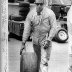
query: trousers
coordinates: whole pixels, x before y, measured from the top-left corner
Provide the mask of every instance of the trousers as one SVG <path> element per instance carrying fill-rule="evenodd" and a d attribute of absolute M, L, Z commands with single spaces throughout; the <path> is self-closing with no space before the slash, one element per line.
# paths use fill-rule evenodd
<path fill-rule="evenodd" d="M 34 52 L 36 53 L 37 57 L 37 72 L 48 72 L 48 61 L 49 61 L 52 47 L 51 43 L 47 49 L 44 49 L 43 45 L 39 43 L 37 46 L 37 44 L 33 44 Z"/>

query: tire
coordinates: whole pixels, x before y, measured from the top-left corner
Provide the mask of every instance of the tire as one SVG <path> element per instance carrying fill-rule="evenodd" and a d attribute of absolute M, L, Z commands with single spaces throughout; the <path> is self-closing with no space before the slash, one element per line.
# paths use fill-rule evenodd
<path fill-rule="evenodd" d="M 23 21 L 25 18 L 22 16 L 11 16 L 11 20 L 18 21 Z"/>
<path fill-rule="evenodd" d="M 59 29 L 61 30 L 58 30 L 57 34 L 55 36 L 56 41 L 63 43 L 67 41 L 68 37 L 68 35 L 67 30 L 63 29 Z"/>
<path fill-rule="evenodd" d="M 34 3 L 36 1 L 34 0 L 29 0 L 30 3 Z"/>
<path fill-rule="evenodd" d="M 29 12 L 19 12 L 19 16 L 20 15 L 26 18 L 26 17 L 28 13 Z"/>
<path fill-rule="evenodd" d="M 23 3 L 24 2 L 20 3 L 19 2 L 19 7 L 30 7 L 30 6 L 29 2 Z"/>
<path fill-rule="evenodd" d="M 24 7 L 26 8 L 20 8 L 19 12 L 29 12 L 30 8 Z"/>
<path fill-rule="evenodd" d="M 8 0 L 9 3 L 14 3 L 16 1 L 14 0 Z"/>
<path fill-rule="evenodd" d="M 20 72 L 37 72 L 37 58 L 35 53 L 33 52 L 24 52 L 26 53 L 22 53 L 20 61 Z"/>

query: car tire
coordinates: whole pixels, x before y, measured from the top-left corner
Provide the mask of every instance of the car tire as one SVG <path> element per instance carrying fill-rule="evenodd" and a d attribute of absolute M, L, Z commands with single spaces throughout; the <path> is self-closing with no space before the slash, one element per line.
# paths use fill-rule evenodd
<path fill-rule="evenodd" d="M 30 3 L 34 3 L 36 1 L 34 0 L 29 0 Z"/>
<path fill-rule="evenodd" d="M 55 36 L 56 41 L 63 43 L 67 41 L 68 39 L 68 35 L 67 30 L 63 29 L 59 29 L 61 30 L 58 30 L 57 34 Z"/>
<path fill-rule="evenodd" d="M 30 8 L 24 7 L 26 8 L 21 7 L 23 8 L 20 8 L 19 12 L 29 12 Z"/>
<path fill-rule="evenodd" d="M 20 72 L 37 72 L 37 58 L 35 53 L 33 52 L 24 52 L 26 53 L 22 53 L 20 61 Z"/>
<path fill-rule="evenodd" d="M 21 2 L 23 3 L 19 3 L 19 7 L 28 7 L 26 8 L 30 7 L 30 6 L 29 2 L 24 2 L 26 3 Z"/>
<path fill-rule="evenodd" d="M 29 12 L 19 12 L 19 16 L 20 15 L 26 18 L 26 17 L 28 13 Z"/>
<path fill-rule="evenodd" d="M 25 17 L 18 15 L 20 16 L 16 16 L 12 15 L 11 18 L 11 20 L 18 21 L 22 21 L 26 18 Z"/>

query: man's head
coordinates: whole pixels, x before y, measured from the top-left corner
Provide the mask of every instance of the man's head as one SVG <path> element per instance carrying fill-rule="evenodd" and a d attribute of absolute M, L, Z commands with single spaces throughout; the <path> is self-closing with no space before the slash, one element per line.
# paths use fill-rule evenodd
<path fill-rule="evenodd" d="M 35 0 L 35 1 L 37 12 L 37 13 L 41 14 L 39 13 L 43 10 L 44 0 Z"/>

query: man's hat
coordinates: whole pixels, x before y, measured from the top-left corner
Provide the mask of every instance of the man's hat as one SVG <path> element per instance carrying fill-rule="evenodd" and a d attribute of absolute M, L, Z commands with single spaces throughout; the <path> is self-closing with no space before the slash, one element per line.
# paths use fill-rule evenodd
<path fill-rule="evenodd" d="M 44 0 L 35 0 L 35 3 L 44 3 Z"/>

